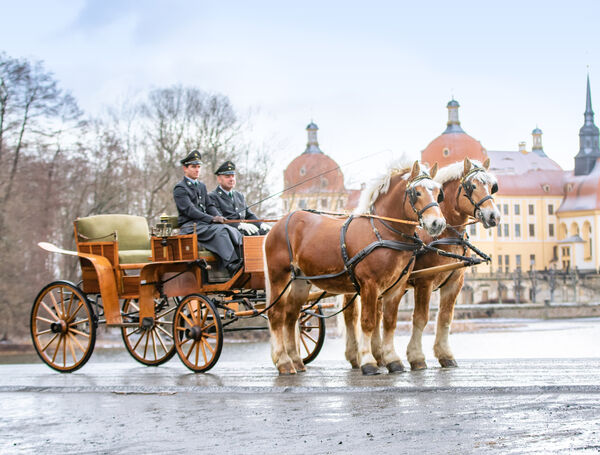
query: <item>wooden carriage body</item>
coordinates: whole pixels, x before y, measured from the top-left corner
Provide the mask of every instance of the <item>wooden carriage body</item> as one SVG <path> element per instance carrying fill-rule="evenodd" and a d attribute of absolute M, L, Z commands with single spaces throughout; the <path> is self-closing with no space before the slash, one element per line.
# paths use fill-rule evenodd
<path fill-rule="evenodd" d="M 131 215 L 98 215 L 77 219 L 74 223 L 75 238 L 82 274 L 82 290 L 87 294 L 96 294 L 101 296 L 106 324 L 110 326 L 123 326 L 123 322 L 119 305 L 121 299 L 139 299 L 140 311 L 139 323 L 151 324 L 154 317 L 154 299 L 160 297 L 179 297 L 194 293 L 207 294 L 244 287 L 256 290 L 264 290 L 263 253 L 264 236 L 244 237 L 243 249 L 244 267 L 232 276 L 219 267 L 219 259 L 208 250 L 198 248 L 196 234 L 160 236 L 151 236 L 145 218 Z"/>

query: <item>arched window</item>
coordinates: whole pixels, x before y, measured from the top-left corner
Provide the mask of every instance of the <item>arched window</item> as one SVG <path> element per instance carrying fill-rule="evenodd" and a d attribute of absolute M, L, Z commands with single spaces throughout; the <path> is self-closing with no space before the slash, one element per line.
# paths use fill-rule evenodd
<path fill-rule="evenodd" d="M 593 248 L 593 243 L 592 228 L 590 222 L 586 221 L 583 226 L 582 237 L 584 241 L 584 260 L 592 260 L 593 251 L 592 246 Z"/>
<path fill-rule="evenodd" d="M 574 222 L 573 222 L 570 227 L 569 234 L 571 236 L 579 235 L 580 234 L 580 230 L 578 224 Z"/>
<path fill-rule="evenodd" d="M 562 240 L 566 238 L 567 236 L 567 228 L 565 223 L 561 223 L 559 226 L 558 236 L 558 240 Z"/>

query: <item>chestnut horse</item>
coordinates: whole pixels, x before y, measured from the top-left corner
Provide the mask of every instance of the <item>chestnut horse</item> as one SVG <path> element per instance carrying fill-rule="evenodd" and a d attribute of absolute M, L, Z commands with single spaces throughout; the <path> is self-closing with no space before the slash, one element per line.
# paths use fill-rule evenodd
<path fill-rule="evenodd" d="M 470 254 L 465 242 L 465 226 L 470 216 L 482 222 L 485 228 L 496 226 L 500 221 L 501 216 L 493 201 L 492 194 L 497 191 L 497 179 L 487 172 L 489 165 L 489 159 L 482 165 L 465 157 L 464 162 L 458 162 L 441 169 L 435 177 L 435 181 L 441 184 L 445 197 L 440 207 L 449 227 L 436 240 L 424 233 L 418 233 L 424 242 L 452 254 L 465 256 Z M 412 336 L 407 348 L 407 357 L 413 371 L 426 368 L 425 357 L 422 351 L 421 336 L 428 320 L 429 302 L 433 290 L 440 289 L 441 296 L 437 324 L 434 352 L 442 367 L 457 366 L 449 347 L 448 337 L 456 299 L 463 285 L 465 268 L 461 268 L 408 281 L 413 286 L 415 298 Z M 344 314 L 346 326 L 346 357 L 353 367 L 357 367 L 357 336 L 358 305 L 356 302 L 347 308 Z M 455 262 L 456 259 L 440 255 L 433 251 L 429 251 L 418 256 L 414 267 L 415 271 Z M 383 363 L 381 356 L 381 337 L 377 329 L 372 338 L 372 347 L 379 364 Z M 381 319 L 381 308 L 377 318 Z"/>
<path fill-rule="evenodd" d="M 271 336 L 271 358 L 281 374 L 292 374 L 306 370 L 300 356 L 296 331 L 297 321 L 303 304 L 307 301 L 311 285 L 335 294 L 360 294 L 363 304 L 358 355 L 363 374 L 378 374 L 378 366 L 371 350 L 371 337 L 376 324 L 377 302 L 382 297 L 397 302 L 396 296 L 403 294 L 418 244 L 411 239 L 418 223 L 431 235 L 439 235 L 445 228 L 446 224 L 437 201 L 441 190 L 441 185 L 432 181 L 438 165 L 431 170 L 431 175 L 416 161 L 411 168 L 392 169 L 363 199 L 364 208 L 371 208 L 378 216 L 409 221 L 405 223 L 394 222 L 396 229 L 377 231 L 374 219 L 367 216 L 350 217 L 346 220 L 304 211 L 293 212 L 275 224 L 265 239 L 265 267 L 267 290 L 267 301 L 271 306 L 268 313 Z M 382 358 L 389 370 L 394 371 L 402 364 L 393 346 L 393 334 L 397 320 L 395 305 L 389 305 L 384 320 L 384 328 L 392 335 L 384 338 Z"/>
<path fill-rule="evenodd" d="M 483 164 L 465 158 L 463 162 L 458 162 L 441 169 L 435 180 L 442 185 L 447 198 L 441 204 L 442 211 L 449 225 L 439 238 L 457 242 L 454 244 L 439 244 L 435 246 L 448 252 L 465 256 L 470 255 L 467 247 L 459 240 L 466 237 L 466 225 L 470 216 L 481 222 L 486 229 L 496 226 L 500 223 L 501 215 L 494 202 L 492 195 L 498 190 L 497 180 L 489 171 L 489 158 Z M 413 371 L 427 368 L 421 342 L 423 331 L 428 321 L 430 296 L 434 290 L 440 290 L 440 299 L 434 345 L 434 354 L 441 366 L 445 368 L 457 366 L 448 341 L 456 300 L 463 286 L 464 281 L 465 267 L 430 276 L 420 277 L 411 282 L 414 288 L 414 303 L 412 333 L 407 348 L 407 357 Z M 433 252 L 428 252 L 417 258 L 414 270 L 420 270 L 457 261 Z M 421 239 L 428 243 L 435 239 L 424 234 Z"/>

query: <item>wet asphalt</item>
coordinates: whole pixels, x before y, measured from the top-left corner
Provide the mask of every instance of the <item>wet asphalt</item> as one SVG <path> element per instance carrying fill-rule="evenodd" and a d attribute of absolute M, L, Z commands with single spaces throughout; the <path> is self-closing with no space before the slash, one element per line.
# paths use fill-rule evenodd
<path fill-rule="evenodd" d="M 430 358 L 428 370 L 365 377 L 344 362 L 341 339 L 326 339 L 326 347 L 304 374 L 280 377 L 270 362 L 267 343 L 255 343 L 246 348 L 226 343 L 223 355 L 216 367 L 207 374 L 192 374 L 175 358 L 161 367 L 145 367 L 124 356 L 92 360 L 79 371 L 61 375 L 38 363 L 0 365 L 0 454 L 9 453 L 206 453 L 249 454 L 404 453 L 409 454 L 522 453 L 600 453 L 600 356 L 589 356 L 600 339 L 589 339 L 599 333 L 600 320 L 531 324 L 496 331 L 455 334 L 455 344 L 460 350 L 487 341 L 486 352 L 506 352 L 505 347 L 495 343 L 523 344 L 522 358 L 463 358 L 455 347 L 459 368 L 442 369 Z M 569 342 L 586 348 L 568 358 L 554 358 L 550 355 Z M 534 333 L 543 339 L 538 359 L 524 345 Z"/>

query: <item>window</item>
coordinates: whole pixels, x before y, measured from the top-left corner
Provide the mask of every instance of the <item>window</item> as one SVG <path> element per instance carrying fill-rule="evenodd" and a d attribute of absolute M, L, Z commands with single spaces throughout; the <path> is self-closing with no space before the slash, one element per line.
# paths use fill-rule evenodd
<path fill-rule="evenodd" d="M 443 151 L 443 156 L 447 157 L 448 156 L 450 152 L 448 148 L 444 148 Z"/>
<path fill-rule="evenodd" d="M 505 223 L 503 226 L 504 226 L 503 230 L 505 231 L 503 233 L 504 237 L 509 237 L 509 225 Z"/>
<path fill-rule="evenodd" d="M 549 236 L 552 237 L 555 235 L 554 230 L 554 224 L 549 224 L 548 227 Z"/>
<path fill-rule="evenodd" d="M 533 268 L 535 265 L 535 254 L 530 254 L 530 264 Z"/>
<path fill-rule="evenodd" d="M 306 174 L 306 168 L 303 166 L 302 166 L 299 171 L 300 175 L 303 176 Z"/>
<path fill-rule="evenodd" d="M 497 233 L 498 237 L 502 237 L 502 225 L 500 224 L 498 224 L 497 229 Z"/>
<path fill-rule="evenodd" d="M 498 266 L 500 266 L 501 268 L 502 264 L 502 255 L 499 255 L 498 258 Z"/>
<path fill-rule="evenodd" d="M 529 224 L 529 235 L 530 237 L 534 237 L 535 235 L 535 225 L 533 224 Z"/>
<path fill-rule="evenodd" d="M 519 254 L 517 254 L 515 258 L 516 260 L 516 265 L 519 269 L 521 266 L 521 255 Z"/>
<path fill-rule="evenodd" d="M 299 208 L 304 209 L 307 207 L 306 200 L 304 199 L 300 199 L 298 204 Z"/>
<path fill-rule="evenodd" d="M 534 204 L 529 204 L 528 207 L 528 211 L 529 215 L 533 215 L 535 214 L 534 211 Z"/>
<path fill-rule="evenodd" d="M 322 198 L 321 201 L 321 208 L 323 209 L 327 209 L 328 205 L 328 200 L 326 198 Z"/>
<path fill-rule="evenodd" d="M 520 215 L 520 206 L 519 204 L 515 204 L 514 207 L 514 214 L 516 215 Z"/>
<path fill-rule="evenodd" d="M 505 255 L 505 272 L 508 273 L 509 271 L 509 255 Z"/>
<path fill-rule="evenodd" d="M 477 225 L 475 224 L 471 224 L 469 228 L 470 232 L 470 235 L 474 236 L 477 235 Z"/>
<path fill-rule="evenodd" d="M 548 213 L 549 215 L 553 215 L 554 213 L 554 207 L 551 203 L 549 206 L 548 204 Z"/>
<path fill-rule="evenodd" d="M 518 223 L 516 224 L 515 225 L 515 236 L 516 238 L 520 238 L 521 237 L 521 233 L 520 224 Z"/>
<path fill-rule="evenodd" d="M 509 213 L 509 205 L 507 204 L 503 204 L 503 213 L 504 215 L 508 215 Z"/>

